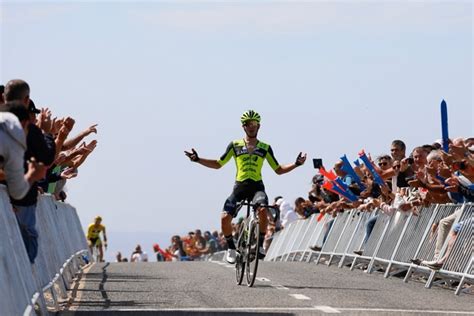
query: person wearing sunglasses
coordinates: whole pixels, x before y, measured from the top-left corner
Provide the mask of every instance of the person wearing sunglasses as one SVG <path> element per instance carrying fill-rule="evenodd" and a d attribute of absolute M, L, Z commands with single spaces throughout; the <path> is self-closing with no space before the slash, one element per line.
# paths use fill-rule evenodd
<path fill-rule="evenodd" d="M 248 110 L 242 114 L 240 121 L 245 134 L 243 138 L 232 141 L 220 159 L 216 160 L 201 158 L 194 148 L 189 152 L 185 151 L 186 156 L 192 161 L 213 169 L 219 169 L 223 166 L 232 158 L 235 160 L 237 169 L 236 181 L 232 192 L 225 202 L 221 218 L 221 227 L 228 245 L 226 260 L 231 264 L 235 263 L 236 254 L 234 242 L 232 234 L 232 218 L 237 215 L 237 203 L 247 199 L 259 204 L 268 204 L 268 198 L 265 192 L 265 187 L 262 179 L 261 170 L 265 159 L 274 171 L 279 175 L 287 173 L 304 164 L 307 155 L 300 152 L 294 163 L 284 165 L 280 165 L 275 157 L 271 146 L 257 139 L 258 132 L 260 128 L 261 117 L 255 110 Z M 258 210 L 260 233 L 259 257 L 265 257 L 265 252 L 263 246 L 263 242 L 268 222 L 265 207 Z"/>

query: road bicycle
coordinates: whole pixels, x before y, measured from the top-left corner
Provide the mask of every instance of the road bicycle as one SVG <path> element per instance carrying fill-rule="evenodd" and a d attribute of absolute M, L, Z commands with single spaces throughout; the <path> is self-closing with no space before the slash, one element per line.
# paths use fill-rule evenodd
<path fill-rule="evenodd" d="M 236 280 L 238 285 L 241 285 L 243 280 L 244 274 L 246 275 L 246 282 L 248 287 L 252 287 L 255 281 L 258 265 L 259 258 L 258 253 L 260 241 L 260 230 L 257 210 L 261 207 L 263 207 L 267 209 L 276 207 L 263 204 L 254 204 L 248 201 L 245 201 L 238 204 L 237 209 L 237 213 L 243 206 L 247 206 L 247 213 L 245 219 L 240 223 L 239 232 L 237 240 L 236 251 L 237 252 L 235 265 L 236 275 Z"/>

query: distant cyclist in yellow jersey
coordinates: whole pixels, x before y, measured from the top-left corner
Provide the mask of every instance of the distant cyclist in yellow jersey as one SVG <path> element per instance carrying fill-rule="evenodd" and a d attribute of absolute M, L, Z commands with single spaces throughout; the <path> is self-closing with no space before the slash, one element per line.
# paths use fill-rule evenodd
<path fill-rule="evenodd" d="M 299 153 L 295 163 L 284 165 L 280 165 L 275 157 L 271 146 L 258 140 L 257 136 L 260 126 L 261 117 L 257 112 L 250 110 L 244 113 L 241 117 L 241 123 L 245 133 L 245 137 L 231 142 L 224 153 L 219 160 L 215 160 L 200 158 L 194 148 L 189 152 L 185 151 L 185 153 L 192 161 L 213 169 L 219 169 L 233 157 L 235 161 L 237 170 L 236 181 L 232 193 L 225 202 L 221 219 L 221 227 L 228 244 L 228 250 L 226 256 L 226 260 L 230 263 L 235 263 L 236 254 L 235 249 L 235 245 L 232 236 L 232 218 L 236 216 L 237 203 L 246 199 L 252 200 L 253 203 L 268 204 L 268 199 L 262 179 L 261 170 L 265 159 L 274 171 L 279 175 L 287 173 L 304 163 L 306 159 L 306 154 Z M 260 233 L 261 231 L 260 241 L 263 242 L 267 226 L 266 208 L 259 208 L 259 213 Z M 259 253 L 261 257 L 265 256 L 263 247 L 260 244 Z"/>
<path fill-rule="evenodd" d="M 91 255 L 93 252 L 93 247 L 97 247 L 99 251 L 99 262 L 103 262 L 103 251 L 102 242 L 100 236 L 101 231 L 104 238 L 104 245 L 107 249 L 107 242 L 106 229 L 105 225 L 101 224 L 102 220 L 101 216 L 96 216 L 94 219 L 94 223 L 92 223 L 88 226 L 87 237 L 89 248 Z"/>

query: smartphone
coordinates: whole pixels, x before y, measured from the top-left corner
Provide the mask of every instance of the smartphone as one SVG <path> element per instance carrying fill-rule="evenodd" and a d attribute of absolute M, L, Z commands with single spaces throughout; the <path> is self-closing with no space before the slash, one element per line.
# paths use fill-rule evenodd
<path fill-rule="evenodd" d="M 315 169 L 318 169 L 322 167 L 323 166 L 322 161 L 322 159 L 318 158 L 314 158 L 313 161 L 313 165 Z"/>
<path fill-rule="evenodd" d="M 408 157 L 410 158 L 407 158 L 407 162 L 410 166 L 411 165 L 414 163 L 414 159 L 412 157 Z"/>

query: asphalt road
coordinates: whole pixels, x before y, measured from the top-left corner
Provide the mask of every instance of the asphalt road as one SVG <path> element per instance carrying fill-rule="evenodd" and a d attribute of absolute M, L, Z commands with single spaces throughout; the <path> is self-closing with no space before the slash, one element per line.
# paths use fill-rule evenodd
<path fill-rule="evenodd" d="M 111 263 L 95 264 L 87 269 L 75 286 L 72 303 L 62 315 L 147 315 L 162 314 L 185 315 L 216 315 L 225 313 L 229 315 L 255 314 L 262 315 L 322 315 L 333 313 L 350 315 L 474 315 L 474 294 L 464 294 L 455 297 L 453 290 L 439 288 L 425 289 L 424 284 L 416 281 L 405 283 L 399 278 L 384 279 L 382 275 L 375 273 L 369 275 L 360 270 L 351 271 L 347 268 L 292 262 L 262 262 L 259 267 L 258 278 L 253 288 L 235 285 L 235 271 L 233 266 L 219 262 L 193 262 L 155 263 Z"/>

